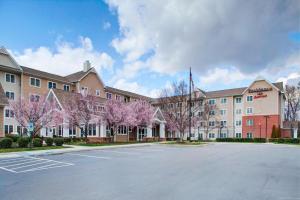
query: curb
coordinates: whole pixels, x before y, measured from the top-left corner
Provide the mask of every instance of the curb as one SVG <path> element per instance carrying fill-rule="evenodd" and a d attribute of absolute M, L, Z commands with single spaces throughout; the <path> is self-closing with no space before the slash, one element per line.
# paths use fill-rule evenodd
<path fill-rule="evenodd" d="M 69 146 L 70 148 L 61 149 L 45 150 L 30 151 L 18 152 L 13 152 L 0 154 L 0 158 L 11 158 L 23 156 L 40 156 L 51 155 L 55 155 L 72 152 L 87 151 L 97 150 L 106 149 L 125 148 L 135 147 L 148 146 L 156 145 L 156 143 L 142 143 L 138 144 L 127 144 L 121 145 L 101 146 L 90 147 L 80 146 L 70 145 L 66 145 L 64 146 Z"/>

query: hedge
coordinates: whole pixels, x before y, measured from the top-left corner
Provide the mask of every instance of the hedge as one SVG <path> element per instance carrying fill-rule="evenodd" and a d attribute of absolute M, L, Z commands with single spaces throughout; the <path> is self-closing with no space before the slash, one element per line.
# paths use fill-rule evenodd
<path fill-rule="evenodd" d="M 264 138 L 217 138 L 216 141 L 219 142 L 243 142 L 252 143 L 250 142 L 257 143 L 265 143 L 266 141 L 266 139 Z"/>
<path fill-rule="evenodd" d="M 54 142 L 56 146 L 62 146 L 64 142 L 64 139 L 62 138 L 54 138 Z"/>
<path fill-rule="evenodd" d="M 21 148 L 27 148 L 30 141 L 30 138 L 28 137 L 20 137 L 17 142 L 18 142 L 18 146 Z"/>
<path fill-rule="evenodd" d="M 20 137 L 19 135 L 10 134 L 6 134 L 5 137 L 10 138 L 14 141 L 12 142 L 17 142 Z"/>
<path fill-rule="evenodd" d="M 298 138 L 273 138 L 269 139 L 269 142 L 277 143 L 288 144 L 300 144 L 300 139 Z"/>
<path fill-rule="evenodd" d="M 42 147 L 43 143 L 43 140 L 39 138 L 34 138 L 33 141 L 33 146 L 36 147 Z"/>
<path fill-rule="evenodd" d="M 0 148 L 11 148 L 12 146 L 13 140 L 10 138 L 4 138 L 0 140 Z"/>
<path fill-rule="evenodd" d="M 45 139 L 45 142 L 47 146 L 52 146 L 53 144 L 53 138 L 48 137 L 48 138 Z"/>

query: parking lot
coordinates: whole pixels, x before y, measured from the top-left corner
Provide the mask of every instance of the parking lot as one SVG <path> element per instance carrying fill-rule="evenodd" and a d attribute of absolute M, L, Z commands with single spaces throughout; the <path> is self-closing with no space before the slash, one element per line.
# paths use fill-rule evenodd
<path fill-rule="evenodd" d="M 109 200 L 114 199 L 202 199 L 247 199 L 252 200 L 257 199 L 300 200 L 300 147 L 268 144 L 231 144 L 214 143 L 206 145 L 191 147 L 164 145 L 85 151 L 55 155 L 32 157 L 0 158 L 0 199 L 20 200 L 47 199 L 82 199 L 86 200 L 93 199 Z"/>

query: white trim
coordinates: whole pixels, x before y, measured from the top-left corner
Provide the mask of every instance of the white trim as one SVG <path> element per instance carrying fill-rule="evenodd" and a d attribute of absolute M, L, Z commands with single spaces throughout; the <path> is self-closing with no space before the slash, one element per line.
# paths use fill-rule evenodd
<path fill-rule="evenodd" d="M 152 117 L 154 120 L 161 122 L 166 123 L 166 121 L 160 108 L 158 106 Z M 164 120 L 160 120 L 156 117 L 155 117 L 158 112 L 160 113 L 163 119 Z"/>
<path fill-rule="evenodd" d="M 52 93 L 56 100 L 62 110 L 64 110 L 63 106 L 62 105 L 58 99 L 55 93 L 52 88 L 51 88 L 48 93 L 46 97 L 46 99 L 48 99 L 50 94 L 51 93 Z"/>
<path fill-rule="evenodd" d="M 21 67 L 16 61 L 10 54 L 6 49 L 4 46 L 1 46 L 0 48 L 5 52 L 14 64 L 18 67 L 21 72 L 23 72 L 23 69 Z M 11 68 L 10 66 L 9 68 Z"/>

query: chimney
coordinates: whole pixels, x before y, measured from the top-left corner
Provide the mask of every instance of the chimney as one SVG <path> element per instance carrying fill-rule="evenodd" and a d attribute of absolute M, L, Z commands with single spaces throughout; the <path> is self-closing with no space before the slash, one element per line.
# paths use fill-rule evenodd
<path fill-rule="evenodd" d="M 91 68 L 91 64 L 89 60 L 86 60 L 83 65 L 83 71 L 86 72 Z"/>

